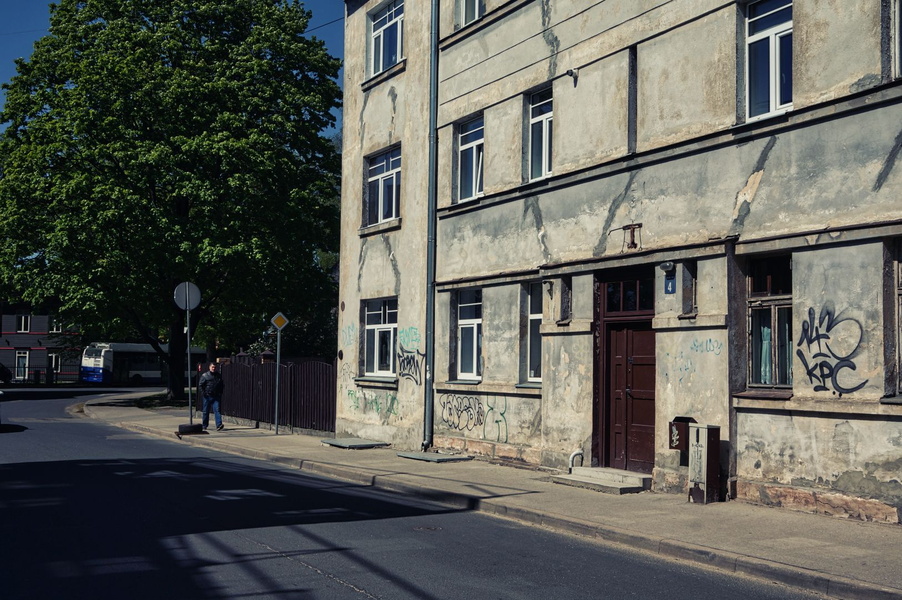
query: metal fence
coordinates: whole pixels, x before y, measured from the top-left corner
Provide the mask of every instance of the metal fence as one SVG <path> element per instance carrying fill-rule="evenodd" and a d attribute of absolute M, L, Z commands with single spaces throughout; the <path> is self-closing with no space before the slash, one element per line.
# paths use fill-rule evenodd
<path fill-rule="evenodd" d="M 277 368 L 281 369 L 279 376 L 279 426 L 330 432 L 335 432 L 336 408 L 336 363 L 317 359 L 305 359 L 279 365 L 274 362 L 251 362 L 247 360 L 234 360 L 221 365 L 221 372 L 225 386 L 221 406 L 222 413 L 232 417 L 270 424 L 275 423 L 275 378 Z M 198 397 L 198 409 L 202 402 Z"/>

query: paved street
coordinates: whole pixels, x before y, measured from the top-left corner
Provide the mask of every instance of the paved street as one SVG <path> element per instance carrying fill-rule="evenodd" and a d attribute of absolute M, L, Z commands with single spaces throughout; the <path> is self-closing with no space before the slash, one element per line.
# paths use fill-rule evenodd
<path fill-rule="evenodd" d="M 800 598 L 814 597 L 779 586 L 674 562 L 511 521 L 358 484 L 311 475 L 273 463 L 225 455 L 210 449 L 127 431 L 66 411 L 72 399 L 35 398 L 2 403 L 3 425 L 0 436 L 0 525 L 3 598 L 243 598 L 510 598 Z"/>

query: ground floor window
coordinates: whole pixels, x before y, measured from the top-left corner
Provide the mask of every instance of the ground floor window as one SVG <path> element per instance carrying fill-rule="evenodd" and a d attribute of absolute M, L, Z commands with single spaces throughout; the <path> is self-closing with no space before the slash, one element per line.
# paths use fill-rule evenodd
<path fill-rule="evenodd" d="M 390 376 L 395 374 L 395 362 L 397 339 L 398 306 L 396 298 L 364 301 L 365 337 L 365 375 Z"/>
<path fill-rule="evenodd" d="M 29 364 L 29 351 L 16 351 L 15 371 L 14 375 L 17 380 L 23 380 L 27 379 Z"/>
<path fill-rule="evenodd" d="M 480 379 L 482 374 L 482 290 L 462 290 L 458 292 L 456 316 L 457 342 L 457 376 L 461 379 Z"/>
<path fill-rule="evenodd" d="M 760 386 L 789 387 L 793 383 L 792 368 L 792 299 L 791 256 L 775 256 L 751 260 L 748 270 L 749 338 L 749 384 Z"/>

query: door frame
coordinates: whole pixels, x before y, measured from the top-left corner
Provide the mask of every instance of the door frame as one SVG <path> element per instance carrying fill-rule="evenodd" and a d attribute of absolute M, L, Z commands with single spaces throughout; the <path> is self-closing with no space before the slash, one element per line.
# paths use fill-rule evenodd
<path fill-rule="evenodd" d="M 612 325 L 647 325 L 650 330 L 655 331 L 651 325 L 654 315 L 654 307 L 655 277 L 653 265 L 620 269 L 596 273 L 594 284 L 594 309 L 595 313 L 594 344 L 594 370 L 591 447 L 591 467 L 608 467 L 612 465 L 611 446 L 611 425 L 609 417 L 611 406 L 611 399 L 608 387 L 609 373 L 609 357 L 608 338 Z M 611 313 L 605 310 L 605 303 L 608 283 L 634 280 L 638 282 L 640 279 L 651 280 L 652 301 L 650 309 Z"/>

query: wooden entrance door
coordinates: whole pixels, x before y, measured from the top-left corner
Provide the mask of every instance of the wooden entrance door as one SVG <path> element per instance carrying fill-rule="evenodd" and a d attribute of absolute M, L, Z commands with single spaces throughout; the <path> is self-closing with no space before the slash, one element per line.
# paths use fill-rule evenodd
<path fill-rule="evenodd" d="M 654 465 L 655 399 L 655 334 L 649 322 L 607 323 L 606 349 L 607 361 L 607 412 L 605 416 L 608 447 L 609 466 L 636 472 L 651 473 Z"/>

